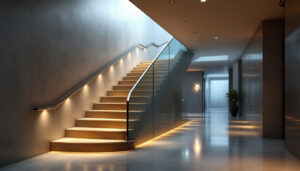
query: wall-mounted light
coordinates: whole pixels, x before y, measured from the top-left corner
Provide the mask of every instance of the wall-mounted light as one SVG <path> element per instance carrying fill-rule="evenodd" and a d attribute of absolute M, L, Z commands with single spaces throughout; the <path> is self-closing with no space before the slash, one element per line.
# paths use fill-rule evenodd
<path fill-rule="evenodd" d="M 201 87 L 199 83 L 195 83 L 193 89 L 195 93 L 196 91 L 196 93 L 200 91 L 201 89 Z"/>
<path fill-rule="evenodd" d="M 202 3 L 207 1 L 205 0 L 200 0 L 201 3 L 202 1 Z"/>

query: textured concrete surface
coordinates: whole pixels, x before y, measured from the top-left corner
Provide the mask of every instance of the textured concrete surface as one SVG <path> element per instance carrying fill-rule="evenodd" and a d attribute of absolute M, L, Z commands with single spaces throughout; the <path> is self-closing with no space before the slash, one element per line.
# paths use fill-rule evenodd
<path fill-rule="evenodd" d="M 1 116 L 0 125 L 0 165 L 24 159 L 28 157 L 49 151 L 49 141 L 62 137 L 66 127 L 73 126 L 75 118 L 82 117 L 85 110 L 91 107 L 92 102 L 98 100 L 99 93 L 111 87 L 108 83 L 101 86 L 94 84 L 73 96 L 70 102 L 56 110 L 47 112 L 34 112 L 30 109 L 35 105 L 49 103 L 102 66 L 140 43 L 147 45 L 152 42 L 159 44 L 170 39 L 170 35 L 128 1 L 122 0 L 109 1 L 105 0 L 31 0 L 15 1 L 5 0 L 0 2 L 0 95 L 0 112 Z M 121 76 L 116 73 L 109 73 L 113 81 Z"/>

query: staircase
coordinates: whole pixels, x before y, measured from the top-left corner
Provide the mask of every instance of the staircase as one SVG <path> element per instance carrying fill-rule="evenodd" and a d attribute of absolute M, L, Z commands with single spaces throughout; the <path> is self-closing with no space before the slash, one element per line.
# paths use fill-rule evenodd
<path fill-rule="evenodd" d="M 126 100 L 129 92 L 151 63 L 151 61 L 145 61 L 136 66 L 133 70 L 124 77 L 123 80 L 118 82 L 119 85 L 113 86 L 112 90 L 107 92 L 107 96 L 100 98 L 100 102 L 93 104 L 93 110 L 86 110 L 86 116 L 83 118 L 76 119 L 76 127 L 65 129 L 65 137 L 51 142 L 51 151 L 58 151 L 81 152 L 99 152 L 120 151 L 129 150 L 134 148 L 134 141 L 126 141 L 127 131 L 127 107 Z M 143 112 L 145 110 L 145 106 L 149 101 L 152 95 L 153 86 L 152 81 L 143 81 L 142 86 L 138 86 L 138 90 L 133 98 L 135 104 L 131 104 L 133 107 L 136 120 L 130 120 L 130 122 L 134 122 L 138 120 L 139 113 Z M 155 72 L 159 74 L 155 79 L 155 84 L 159 86 L 160 83 L 164 78 L 168 69 L 167 61 L 161 61 L 155 68 Z"/>

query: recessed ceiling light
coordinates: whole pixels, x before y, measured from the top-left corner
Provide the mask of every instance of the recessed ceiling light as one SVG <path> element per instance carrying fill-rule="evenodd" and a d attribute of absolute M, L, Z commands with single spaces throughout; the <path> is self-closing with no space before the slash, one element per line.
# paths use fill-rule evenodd
<path fill-rule="evenodd" d="M 217 36 L 215 36 L 214 39 L 217 40 L 220 38 Z"/>
<path fill-rule="evenodd" d="M 206 0 L 199 0 L 202 2 L 206 2 Z"/>
<path fill-rule="evenodd" d="M 177 3 L 175 2 L 177 1 L 168 1 L 168 3 L 173 4 Z"/>

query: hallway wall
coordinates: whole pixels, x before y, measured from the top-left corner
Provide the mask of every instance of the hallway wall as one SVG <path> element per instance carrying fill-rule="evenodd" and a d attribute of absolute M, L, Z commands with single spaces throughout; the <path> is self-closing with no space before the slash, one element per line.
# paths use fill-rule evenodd
<path fill-rule="evenodd" d="M 300 105 L 300 83 L 299 78 L 300 70 L 299 65 L 300 67 L 300 0 L 286 0 L 285 13 L 285 59 L 285 120 L 286 118 L 285 127 L 285 131 L 286 145 L 290 152 L 300 158 L 300 151 L 299 147 L 300 141 Z"/>
<path fill-rule="evenodd" d="M 94 93 L 89 92 L 92 101 L 81 101 L 67 110 L 63 109 L 52 111 L 47 114 L 32 111 L 32 106 L 51 102 L 63 93 L 95 71 L 140 43 L 147 45 L 153 42 L 160 44 L 172 38 L 169 34 L 128 1 L 124 0 L 116 0 L 112 1 L 104 0 L 28 0 L 20 1 L 2 0 L 0 4 L 0 95 L 0 116 L 0 165 L 20 160 L 49 151 L 49 141 L 62 137 L 66 127 L 74 126 L 74 119 L 84 116 L 84 110 L 91 107 L 92 102 L 98 100 Z M 80 93 L 78 93 L 86 98 L 90 97 Z"/>
<path fill-rule="evenodd" d="M 181 86 L 182 97 L 183 99 L 182 111 L 186 113 L 199 113 L 203 112 L 203 72 L 199 71 L 186 71 Z M 200 86 L 198 91 L 195 89 L 194 88 L 195 84 L 199 85 Z"/>
<path fill-rule="evenodd" d="M 282 138 L 283 136 L 283 83 L 283 31 L 283 20 L 267 20 L 262 22 L 242 56 L 242 85 L 245 98 L 243 109 L 243 114 L 247 120 L 255 121 L 257 130 L 265 137 L 272 138 Z"/>

